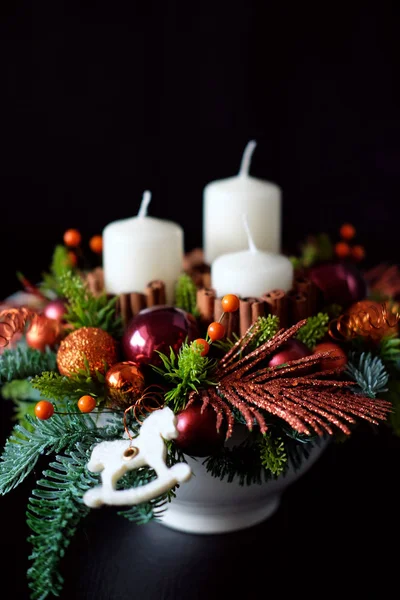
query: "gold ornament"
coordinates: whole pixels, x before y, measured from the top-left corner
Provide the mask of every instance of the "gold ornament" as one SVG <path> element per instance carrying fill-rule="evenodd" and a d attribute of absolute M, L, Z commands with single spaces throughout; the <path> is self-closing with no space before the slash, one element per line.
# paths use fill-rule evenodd
<path fill-rule="evenodd" d="M 115 364 L 108 370 L 105 376 L 105 383 L 109 399 L 108 406 L 125 408 L 133 404 L 142 396 L 145 385 L 145 379 L 138 365 L 132 361 L 123 361 Z"/>
<path fill-rule="evenodd" d="M 57 355 L 57 365 L 59 370 L 62 375 L 70 375 L 77 372 L 81 369 L 85 369 L 85 357 L 89 366 L 90 373 L 93 374 L 97 371 L 104 374 L 108 368 L 117 361 L 117 346 L 115 340 L 106 332 L 100 328 L 88 327 L 83 327 L 70 333 L 61 343 Z"/>

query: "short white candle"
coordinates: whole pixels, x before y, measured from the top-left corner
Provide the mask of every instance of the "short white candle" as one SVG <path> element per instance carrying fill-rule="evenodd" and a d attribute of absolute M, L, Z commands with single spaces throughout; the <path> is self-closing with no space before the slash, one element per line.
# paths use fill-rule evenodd
<path fill-rule="evenodd" d="M 248 222 L 244 217 L 244 228 L 242 223 L 242 228 L 244 229 L 249 249 L 238 252 L 224 254 L 215 259 L 211 266 L 211 284 L 216 293 L 217 297 L 222 297 L 227 294 L 232 293 L 244 298 L 251 297 L 259 297 L 277 288 L 288 292 L 293 286 L 293 267 L 291 261 L 286 257 L 282 255 L 261 251 L 255 245 L 249 230 Z"/>
<path fill-rule="evenodd" d="M 246 213 L 255 243 L 260 250 L 279 253 L 281 248 L 281 189 L 273 183 L 249 176 L 249 171 L 252 154 L 256 146 L 256 141 L 251 141 L 247 145 L 243 155 L 241 166 L 238 176 L 228 178 L 211 182 L 204 188 L 203 199 L 203 245 L 205 260 L 209 265 L 219 255 L 240 250 L 247 248 L 247 241 L 242 222 L 242 214 Z"/>
<path fill-rule="evenodd" d="M 143 293 L 147 285 L 153 280 L 161 280 L 165 283 L 167 303 L 172 304 L 174 300 L 174 289 L 176 281 L 183 270 L 184 238 L 183 230 L 177 223 L 147 216 L 147 210 L 151 197 L 150 191 L 145 191 L 138 216 L 113 222 L 106 226 L 103 232 L 103 261 L 105 285 L 106 291 L 111 294 L 138 292 Z"/>

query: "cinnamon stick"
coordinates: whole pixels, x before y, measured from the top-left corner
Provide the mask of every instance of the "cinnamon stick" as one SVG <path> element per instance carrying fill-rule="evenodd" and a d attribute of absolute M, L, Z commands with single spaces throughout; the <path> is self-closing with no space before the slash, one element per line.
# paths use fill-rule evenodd
<path fill-rule="evenodd" d="M 317 289 L 313 281 L 304 276 L 299 276 L 294 279 L 294 290 L 300 293 L 305 295 L 307 299 L 308 310 L 308 314 L 305 316 L 311 316 L 316 313 L 317 305 Z"/>
<path fill-rule="evenodd" d="M 308 305 L 308 300 L 305 294 L 303 294 L 295 290 L 290 290 L 287 295 L 289 307 L 289 324 L 292 325 L 305 318 L 309 316 Z"/>
<path fill-rule="evenodd" d="M 166 300 L 165 283 L 160 280 L 154 280 L 147 285 L 145 294 L 146 296 L 146 303 L 148 308 L 155 306 L 160 305 L 166 304 Z"/>
<path fill-rule="evenodd" d="M 201 288 L 197 290 L 196 300 L 197 308 L 199 312 L 201 322 L 208 325 L 210 323 L 214 320 L 214 303 L 216 294 L 214 289 L 209 288 Z"/>
<path fill-rule="evenodd" d="M 240 336 L 244 335 L 247 330 L 258 318 L 265 315 L 265 305 L 264 301 L 258 298 L 240 298 L 239 315 L 239 330 Z"/>
<path fill-rule="evenodd" d="M 288 306 L 287 297 L 286 293 L 282 290 L 276 289 L 278 290 L 273 290 L 261 296 L 261 299 L 267 303 L 269 310 L 270 314 L 278 316 L 281 327 L 288 327 Z"/>
<path fill-rule="evenodd" d="M 118 298 L 117 307 L 117 312 L 122 318 L 123 324 L 127 325 L 130 320 L 139 313 L 142 309 L 146 307 L 146 298 L 143 294 L 134 292 L 132 293 L 120 294 Z"/>

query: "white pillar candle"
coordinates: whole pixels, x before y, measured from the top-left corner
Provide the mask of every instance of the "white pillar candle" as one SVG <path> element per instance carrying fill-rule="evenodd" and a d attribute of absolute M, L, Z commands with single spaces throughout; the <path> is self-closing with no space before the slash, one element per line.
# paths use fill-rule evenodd
<path fill-rule="evenodd" d="M 216 293 L 217 297 L 222 297 L 227 294 L 232 293 L 244 298 L 251 297 L 259 297 L 275 289 L 289 291 L 293 284 L 293 267 L 291 261 L 286 257 L 282 255 L 261 251 L 256 247 L 249 230 L 249 226 L 246 219 L 244 219 L 244 228 L 242 220 L 242 227 L 245 232 L 248 245 L 248 250 L 224 254 L 215 259 L 211 266 L 211 284 Z"/>
<path fill-rule="evenodd" d="M 228 178 L 211 182 L 204 188 L 203 199 L 203 245 L 205 260 L 209 265 L 219 255 L 240 250 L 247 248 L 247 239 L 242 223 L 242 214 L 246 213 L 255 243 L 259 249 L 270 252 L 279 253 L 281 246 L 281 189 L 273 183 L 249 176 L 249 171 L 252 154 L 256 146 L 256 141 L 250 141 L 246 147 L 242 159 L 241 167 L 238 176 Z"/>
<path fill-rule="evenodd" d="M 105 288 L 108 293 L 115 294 L 138 292 L 143 293 L 147 285 L 153 280 L 161 280 L 165 283 L 167 303 L 172 304 L 174 300 L 174 286 L 183 269 L 184 239 L 183 229 L 176 223 L 147 216 L 147 210 L 151 197 L 150 191 L 145 191 L 138 216 L 113 222 L 106 226 L 103 232 L 103 261 Z"/>

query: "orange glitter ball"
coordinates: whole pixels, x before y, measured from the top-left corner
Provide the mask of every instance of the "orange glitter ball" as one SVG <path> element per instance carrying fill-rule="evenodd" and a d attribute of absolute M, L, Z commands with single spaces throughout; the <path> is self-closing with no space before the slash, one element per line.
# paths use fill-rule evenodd
<path fill-rule="evenodd" d="M 104 374 L 108 368 L 117 361 L 117 346 L 115 340 L 106 332 L 100 328 L 88 327 L 83 327 L 70 333 L 61 343 L 57 355 L 57 365 L 60 373 L 67 376 L 77 372 L 81 369 L 85 369 L 85 357 L 89 366 L 90 373 L 93 374 L 97 371 Z"/>

